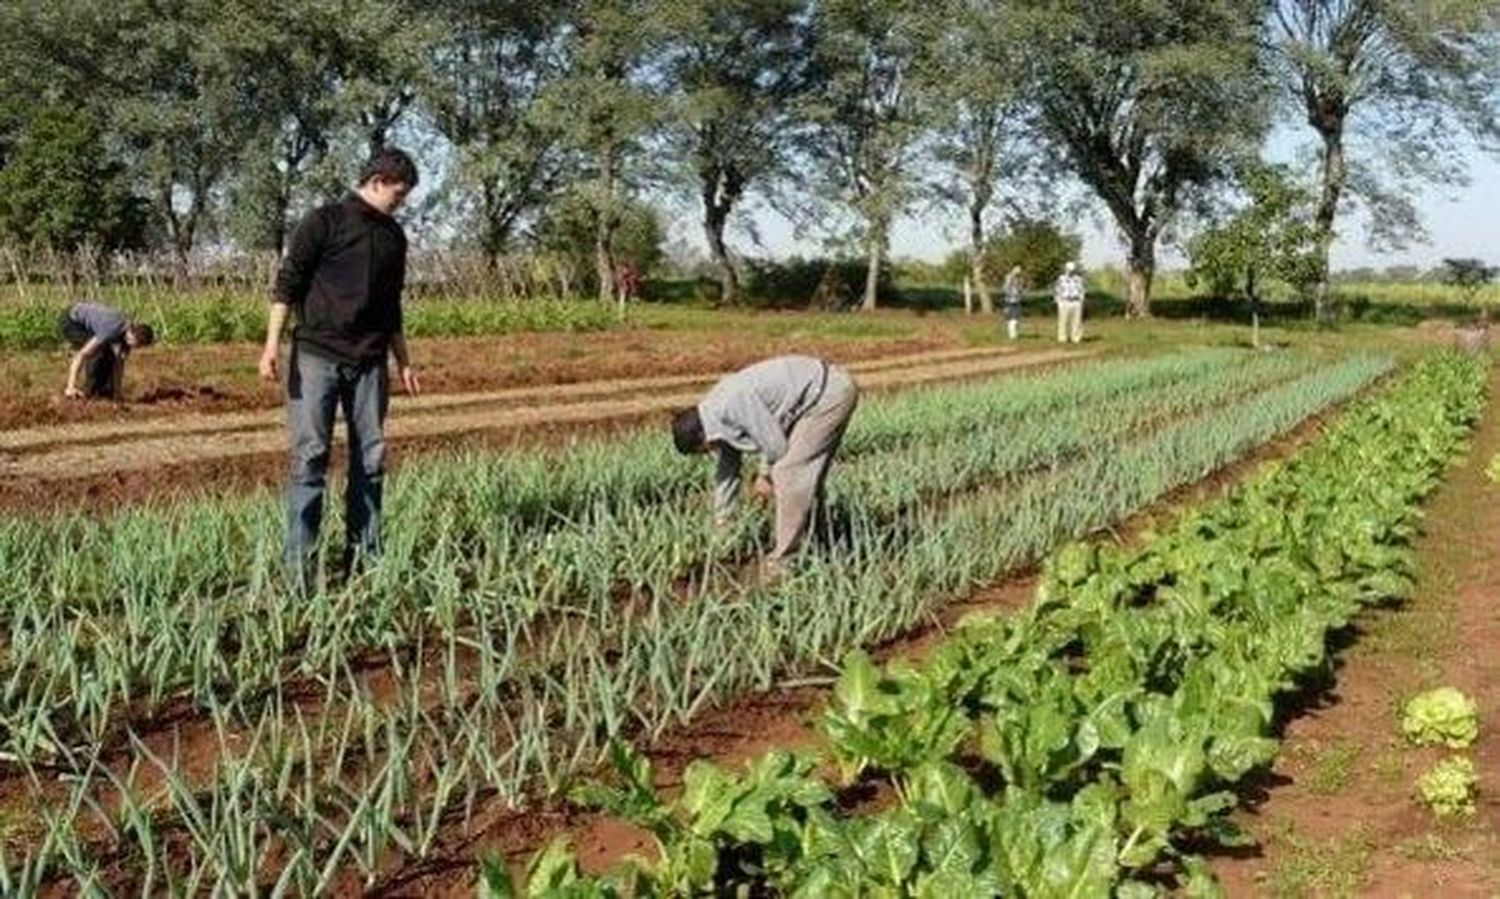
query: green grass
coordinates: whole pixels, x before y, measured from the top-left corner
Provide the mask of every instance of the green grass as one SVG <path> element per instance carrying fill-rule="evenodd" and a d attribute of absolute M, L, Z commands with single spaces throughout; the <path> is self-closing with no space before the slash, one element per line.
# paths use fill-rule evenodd
<path fill-rule="evenodd" d="M 1378 783 L 1387 788 L 1396 788 L 1407 782 L 1410 776 L 1407 771 L 1409 754 L 1400 739 L 1392 738 L 1383 747 L 1370 764 L 1370 771 Z"/>
<path fill-rule="evenodd" d="M 532 331 L 594 331 L 617 326 L 614 308 L 589 300 L 556 300 L 408 299 L 404 305 L 406 332 L 410 338 L 493 335 Z M 248 293 L 204 291 L 184 296 L 158 295 L 114 295 L 107 291 L 91 297 L 120 307 L 135 318 L 153 325 L 161 344 L 176 345 L 259 341 L 265 337 L 267 298 Z M 57 321 L 70 299 L 51 289 L 43 297 L 0 302 L 0 351 L 57 350 L 65 345 L 57 331 Z"/>
<path fill-rule="evenodd" d="M 1465 857 L 1465 850 L 1455 845 L 1446 837 L 1437 833 L 1428 833 L 1410 839 L 1400 845 L 1398 851 L 1407 858 L 1415 861 L 1432 862 L 1449 861 Z"/>
<path fill-rule="evenodd" d="M 75 290 L 55 284 L 0 285 L 0 351 L 53 347 L 56 312 L 82 294 L 127 309 L 158 325 L 163 340 L 176 344 L 259 340 L 263 335 L 266 292 L 238 285 L 208 286 L 182 291 L 165 282 L 104 284 Z M 811 334 L 831 339 L 889 338 L 920 334 L 927 318 L 949 325 L 964 321 L 960 291 L 939 285 L 897 285 L 899 295 L 881 314 L 764 311 L 751 308 L 717 308 L 698 300 L 639 303 L 628 310 L 629 323 L 649 328 L 697 330 L 719 327 L 729 320 L 767 338 Z M 414 290 L 409 296 L 409 330 L 413 337 L 500 334 L 528 330 L 592 330 L 616 325 L 614 309 L 592 300 L 525 300 L 430 296 Z M 1462 293 L 1446 285 L 1339 282 L 1334 295 L 1343 310 L 1343 328 L 1415 324 L 1427 318 L 1464 316 L 1471 311 Z M 1156 320 L 1148 327 L 1131 327 L 1132 332 L 1159 330 L 1165 320 L 1186 320 L 1201 323 L 1248 324 L 1248 311 L 1235 304 L 1203 298 L 1187 285 L 1180 271 L 1159 274 L 1152 299 Z M 1107 268 L 1092 275 L 1086 329 L 1099 336 L 1099 326 L 1121 316 L 1125 288 L 1122 274 Z M 1280 341 L 1318 331 L 1305 306 L 1284 302 L 1266 309 L 1267 340 Z M 1027 333 L 1042 340 L 1050 336 L 1052 307 L 1046 291 L 1037 291 L 1027 300 Z M 974 331 L 973 344 L 983 345 L 998 337 L 999 324 L 992 318 Z M 1500 285 L 1489 286 L 1475 295 L 1476 302 L 1500 307 Z M 682 294 L 671 281 L 661 283 L 665 296 Z"/>
<path fill-rule="evenodd" d="M 1346 741 L 1338 741 L 1330 745 L 1300 746 L 1302 753 L 1314 756 L 1304 779 L 1309 790 L 1316 795 L 1329 796 L 1341 792 L 1353 781 L 1363 749 L 1357 744 Z"/>
<path fill-rule="evenodd" d="M 1265 873 L 1264 884 L 1271 895 L 1288 899 L 1339 899 L 1358 895 L 1366 880 L 1373 852 L 1373 840 L 1366 825 L 1358 825 L 1338 836 L 1323 841 L 1302 836 L 1290 821 L 1282 821 L 1272 828 L 1268 841 L 1276 844 L 1281 850 L 1278 858 Z"/>

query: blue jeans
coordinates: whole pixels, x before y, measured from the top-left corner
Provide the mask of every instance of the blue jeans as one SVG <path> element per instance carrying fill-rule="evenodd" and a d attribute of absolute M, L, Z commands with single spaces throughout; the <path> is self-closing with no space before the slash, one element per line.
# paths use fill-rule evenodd
<path fill-rule="evenodd" d="M 289 480 L 286 492 L 288 524 L 284 554 L 290 572 L 306 583 L 315 567 L 336 409 L 341 408 L 348 428 L 349 474 L 346 495 L 346 532 L 344 556 L 346 567 L 380 552 L 380 517 L 385 447 L 384 424 L 389 402 L 389 373 L 384 361 L 359 365 L 343 363 L 293 348 L 288 373 L 288 413 L 292 447 Z"/>

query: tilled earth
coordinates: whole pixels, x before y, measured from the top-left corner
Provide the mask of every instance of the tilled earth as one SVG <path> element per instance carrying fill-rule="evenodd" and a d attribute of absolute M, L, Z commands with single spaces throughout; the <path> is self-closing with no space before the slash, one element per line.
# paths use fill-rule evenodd
<path fill-rule="evenodd" d="M 103 419 L 21 427 L 0 431 L 0 508 L 106 507 L 172 492 L 237 489 L 280 482 L 287 442 L 282 410 L 271 407 Z M 575 382 L 395 397 L 387 430 L 398 456 L 476 444 L 505 444 L 519 439 L 542 440 L 639 423 L 695 402 L 714 379 L 746 360 L 733 357 L 705 361 L 693 371 L 628 378 L 607 377 Z M 846 364 L 862 388 L 872 390 L 982 377 L 1014 369 L 1061 362 L 1091 353 L 1063 350 L 1020 352 L 1013 349 L 949 349 L 912 353 L 899 341 L 870 356 L 868 346 L 846 345 L 831 357 Z"/>

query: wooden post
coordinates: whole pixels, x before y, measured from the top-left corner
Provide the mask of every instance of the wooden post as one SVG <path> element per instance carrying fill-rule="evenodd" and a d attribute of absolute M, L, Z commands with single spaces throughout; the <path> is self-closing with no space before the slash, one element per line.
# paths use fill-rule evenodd
<path fill-rule="evenodd" d="M 973 293 L 971 276 L 966 275 L 963 282 L 963 294 L 965 311 L 966 315 L 973 315 Z"/>

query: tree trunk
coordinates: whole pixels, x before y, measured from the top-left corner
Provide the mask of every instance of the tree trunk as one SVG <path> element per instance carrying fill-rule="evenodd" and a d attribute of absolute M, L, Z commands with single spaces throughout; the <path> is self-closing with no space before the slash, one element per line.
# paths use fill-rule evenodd
<path fill-rule="evenodd" d="M 739 287 L 738 276 L 724 240 L 724 232 L 733 201 L 727 189 L 721 189 L 716 176 L 712 182 L 705 180 L 703 190 L 704 214 L 704 233 L 709 250 L 720 273 L 721 291 L 720 302 L 727 304 L 736 304 L 739 298 Z"/>
<path fill-rule="evenodd" d="M 1315 315 L 1318 322 L 1326 324 L 1331 318 L 1330 293 L 1330 253 L 1334 235 L 1334 224 L 1347 172 L 1344 147 L 1342 141 L 1342 121 L 1335 125 L 1319 129 L 1323 140 L 1322 163 L 1322 191 L 1315 217 L 1318 273 L 1314 296 Z"/>
<path fill-rule="evenodd" d="M 173 253 L 173 286 L 178 289 L 186 289 L 191 286 L 192 279 L 190 261 L 196 223 L 196 211 L 191 210 L 180 216 L 173 214 L 168 217 L 170 241 Z"/>
<path fill-rule="evenodd" d="M 281 160 L 284 170 L 273 170 L 276 181 L 274 204 L 269 223 L 269 243 L 279 258 L 284 250 L 289 228 L 288 215 L 291 208 L 292 196 L 299 178 L 300 166 L 312 149 L 311 143 L 303 141 L 298 134 L 294 134 L 289 146 L 284 146 Z"/>
<path fill-rule="evenodd" d="M 1150 309 L 1150 297 L 1155 268 L 1155 250 L 1154 241 L 1150 236 L 1141 235 L 1133 237 L 1129 261 L 1129 284 L 1127 304 L 1127 317 L 1149 318 L 1151 314 Z"/>
<path fill-rule="evenodd" d="M 595 249 L 596 275 L 599 281 L 598 297 L 601 302 L 608 303 L 615 299 L 615 263 L 613 255 L 612 241 L 613 229 L 608 220 L 610 216 L 608 212 L 600 211 L 596 231 L 596 245 Z"/>
<path fill-rule="evenodd" d="M 481 196 L 484 232 L 480 238 L 487 269 L 492 273 L 498 271 L 500 257 L 509 241 L 510 231 L 510 221 L 503 206 L 498 186 L 495 178 L 484 178 L 481 182 Z"/>
<path fill-rule="evenodd" d="M 1259 339 L 1259 308 L 1257 274 L 1255 264 L 1247 265 L 1246 276 L 1246 285 L 1245 294 L 1250 307 L 1252 328 L 1251 343 L 1253 349 L 1259 350 L 1261 347 Z"/>
<path fill-rule="evenodd" d="M 191 286 L 191 271 L 189 257 L 190 248 L 179 241 L 174 241 L 173 249 L 174 263 L 173 281 L 175 289 L 186 289 Z"/>
<path fill-rule="evenodd" d="M 875 310 L 877 306 L 880 268 L 885 247 L 886 223 L 873 223 L 868 242 L 868 262 L 862 308 L 867 311 Z"/>
<path fill-rule="evenodd" d="M 982 313 L 986 316 L 991 315 L 994 310 L 991 292 L 985 276 L 983 260 L 985 240 L 983 220 L 984 209 L 988 202 L 988 198 L 981 200 L 977 195 L 970 207 L 971 272 L 971 280 L 978 294 Z"/>
<path fill-rule="evenodd" d="M 288 233 L 288 215 L 291 205 L 291 177 L 289 174 L 279 185 L 271 220 L 270 242 L 275 253 L 279 259 L 284 250 Z"/>
<path fill-rule="evenodd" d="M 613 254 L 613 240 L 616 214 L 614 209 L 615 189 L 615 156 L 612 148 L 607 148 L 601 155 L 600 188 L 595 214 L 596 218 L 595 249 L 596 274 L 598 279 L 598 296 L 601 302 L 608 303 L 615 299 L 615 262 Z"/>

